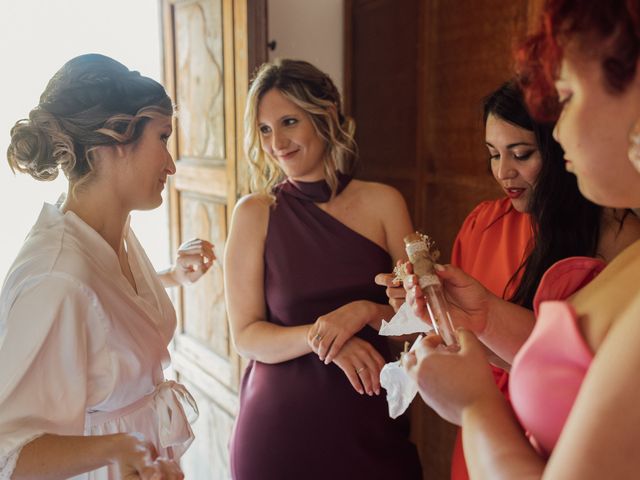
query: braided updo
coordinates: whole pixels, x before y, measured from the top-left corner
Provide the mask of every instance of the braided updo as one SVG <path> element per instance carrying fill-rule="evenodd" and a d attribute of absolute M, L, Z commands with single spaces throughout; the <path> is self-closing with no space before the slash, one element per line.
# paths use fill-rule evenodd
<path fill-rule="evenodd" d="M 97 54 L 87 54 L 71 59 L 51 78 L 40 98 L 39 104 L 29 114 L 29 118 L 18 121 L 11 130 L 11 142 L 6 153 L 11 170 L 27 173 L 39 180 L 54 180 L 61 169 L 74 187 L 88 180 L 92 170 L 92 151 L 100 146 L 134 143 L 140 136 L 148 119 L 172 115 L 174 107 L 161 84 L 130 69 L 111 58 Z"/>
<path fill-rule="evenodd" d="M 282 179 L 283 173 L 276 160 L 265 153 L 261 146 L 257 118 L 258 106 L 265 94 L 272 89 L 277 89 L 288 99 L 307 113 L 317 133 L 325 143 L 326 152 L 324 168 L 325 179 L 335 194 L 338 184 L 336 170 L 353 176 L 357 162 L 357 147 L 354 139 L 355 127 L 354 121 L 343 114 L 340 94 L 330 77 L 310 63 L 301 60 L 279 59 L 272 63 L 265 63 L 257 71 L 252 81 L 248 95 L 244 121 L 245 127 L 245 148 L 251 171 L 251 189 L 255 192 L 270 193 L 273 186 Z"/>

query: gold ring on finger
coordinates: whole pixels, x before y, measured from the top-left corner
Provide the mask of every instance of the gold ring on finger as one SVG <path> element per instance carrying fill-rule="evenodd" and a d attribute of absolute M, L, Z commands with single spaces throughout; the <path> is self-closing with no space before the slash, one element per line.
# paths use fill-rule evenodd
<path fill-rule="evenodd" d="M 322 335 L 321 334 L 317 334 L 315 337 L 315 340 L 319 342 L 322 338 Z"/>
<path fill-rule="evenodd" d="M 356 368 L 356 372 L 358 375 L 368 367 L 365 366 L 363 366 L 357 369 Z"/>

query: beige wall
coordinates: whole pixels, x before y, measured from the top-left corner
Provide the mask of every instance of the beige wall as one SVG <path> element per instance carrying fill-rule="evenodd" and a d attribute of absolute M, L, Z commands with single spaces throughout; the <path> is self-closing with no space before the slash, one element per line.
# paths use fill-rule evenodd
<path fill-rule="evenodd" d="M 339 90 L 343 93 L 344 75 L 343 69 L 344 47 L 344 0 L 268 0 L 268 37 L 269 41 L 275 40 L 277 45 L 274 51 L 269 50 L 269 61 L 278 58 L 291 58 L 309 61 L 328 74 L 332 78 Z"/>

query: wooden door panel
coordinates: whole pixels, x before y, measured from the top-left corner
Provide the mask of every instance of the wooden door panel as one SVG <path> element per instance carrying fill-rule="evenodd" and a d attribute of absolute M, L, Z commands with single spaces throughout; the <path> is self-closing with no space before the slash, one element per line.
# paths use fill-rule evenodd
<path fill-rule="evenodd" d="M 182 329 L 182 333 L 202 342 L 203 346 L 210 349 L 216 354 L 223 358 L 228 359 L 232 351 L 224 301 L 223 274 L 220 261 L 214 263 L 209 272 L 201 281 L 184 289 L 183 297 L 184 303 Z M 226 206 L 217 202 L 209 200 L 199 195 L 185 192 L 181 195 L 182 233 L 182 238 L 208 238 L 215 244 L 217 249 L 224 249 L 226 234 Z M 212 374 L 218 373 L 214 370 Z"/>
<path fill-rule="evenodd" d="M 423 224 L 439 243 L 444 260 L 449 260 L 451 246 L 463 219 L 479 201 L 499 196 L 501 192 L 488 171 L 488 156 L 484 141 L 484 128 L 482 122 L 482 98 L 513 75 L 512 49 L 516 38 L 526 30 L 529 5 L 526 0 L 504 2 L 500 0 L 462 0 L 451 4 L 427 0 L 424 8 L 423 60 L 426 66 L 420 94 L 424 104 L 420 107 L 422 124 L 418 135 L 420 175 L 422 179 L 420 199 L 420 216 L 415 220 Z"/>
<path fill-rule="evenodd" d="M 163 13 L 165 84 L 177 105 L 174 137 L 170 143 L 178 170 L 170 183 L 170 217 L 172 245 L 174 249 L 185 240 L 196 237 L 208 239 L 214 244 L 218 258 L 223 255 L 227 233 L 227 223 L 237 196 L 237 117 L 236 108 L 245 107 L 236 103 L 236 79 L 239 64 L 236 59 L 236 40 L 246 35 L 246 28 L 234 21 L 235 13 L 243 0 L 163 0 Z M 181 462 L 187 478 L 195 480 L 230 479 L 228 447 L 234 419 L 237 414 L 240 371 L 240 360 L 232 345 L 227 319 L 224 297 L 222 263 L 219 259 L 198 283 L 183 288 L 175 298 L 178 320 L 173 353 L 174 366 L 178 380 L 186 384 L 198 402 L 200 417 L 193 427 L 196 439 Z"/>
<path fill-rule="evenodd" d="M 381 181 L 397 186 L 405 196 L 411 213 L 416 214 L 416 193 L 418 180 L 414 174 L 417 170 L 416 139 L 417 108 L 415 95 L 418 90 L 417 64 L 419 0 L 403 0 L 401 9 L 393 0 L 353 0 L 348 2 L 345 17 L 349 23 L 346 30 L 347 37 L 346 56 L 352 62 L 345 69 L 352 78 L 347 78 L 345 91 L 350 94 L 345 103 L 347 110 L 356 119 L 356 137 L 361 161 L 360 178 Z"/>
<path fill-rule="evenodd" d="M 212 161 L 207 163 L 190 161 L 189 159 L 181 159 L 179 174 L 173 180 L 177 190 L 201 193 L 206 196 L 216 197 L 221 201 L 226 202 L 227 198 L 228 182 L 228 169 L 226 165 L 219 166 L 211 165 Z"/>
<path fill-rule="evenodd" d="M 182 468 L 187 479 L 231 479 L 228 457 L 228 445 L 235 415 L 231 415 L 210 400 L 210 392 L 204 393 L 199 382 L 197 378 L 192 382 L 186 381 L 185 384 L 199 405 L 200 413 L 198 420 L 192 427 L 197 439 L 192 445 L 183 458 L 182 463 Z"/>
<path fill-rule="evenodd" d="M 179 117 L 178 140 L 181 159 L 196 158 L 208 161 L 225 161 L 225 132 L 222 38 L 222 0 L 209 0 L 177 3 L 174 10 L 177 94 L 176 99 Z"/>
<path fill-rule="evenodd" d="M 244 366 L 232 345 L 224 301 L 222 260 L 231 212 L 239 195 L 246 193 L 247 178 L 245 162 L 240 162 L 243 135 L 242 120 L 250 72 L 266 59 L 266 0 L 161 0 L 164 44 L 164 84 L 177 105 L 174 131 L 169 146 L 176 161 L 177 173 L 169 180 L 169 208 L 172 250 L 189 238 L 198 237 L 210 240 L 215 246 L 219 259 L 198 283 L 182 289 L 173 297 L 178 315 L 178 328 L 174 340 L 173 363 L 177 378 L 187 386 L 198 402 L 200 417 L 193 427 L 196 439 L 180 463 L 189 480 L 225 480 L 230 478 L 228 447 L 234 420 L 238 411 L 238 394 L 241 370 Z"/>

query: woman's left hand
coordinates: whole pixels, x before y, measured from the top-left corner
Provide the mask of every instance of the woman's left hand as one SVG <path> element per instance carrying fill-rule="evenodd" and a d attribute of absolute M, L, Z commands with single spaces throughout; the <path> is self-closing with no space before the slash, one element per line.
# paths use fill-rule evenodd
<path fill-rule="evenodd" d="M 209 241 L 200 239 L 192 239 L 181 244 L 177 252 L 176 260 L 170 272 L 175 282 L 180 285 L 189 284 L 193 283 L 200 279 L 211 267 L 216 257 L 213 246 Z"/>
<path fill-rule="evenodd" d="M 463 411 L 476 403 L 501 395 L 494 382 L 484 348 L 471 331 L 459 329 L 457 333 L 460 341 L 460 351 L 448 350 L 438 335 L 430 335 L 424 338 L 414 350 L 404 355 L 402 363 L 408 374 L 417 382 L 420 394 L 424 401 L 446 420 L 457 425 L 461 425 Z"/>
<path fill-rule="evenodd" d="M 346 342 L 356 333 L 362 329 L 371 319 L 371 302 L 362 300 L 351 302 L 325 315 L 319 317 L 309 330 L 307 340 L 309 345 L 316 354 L 327 364 L 331 363 Z"/>

